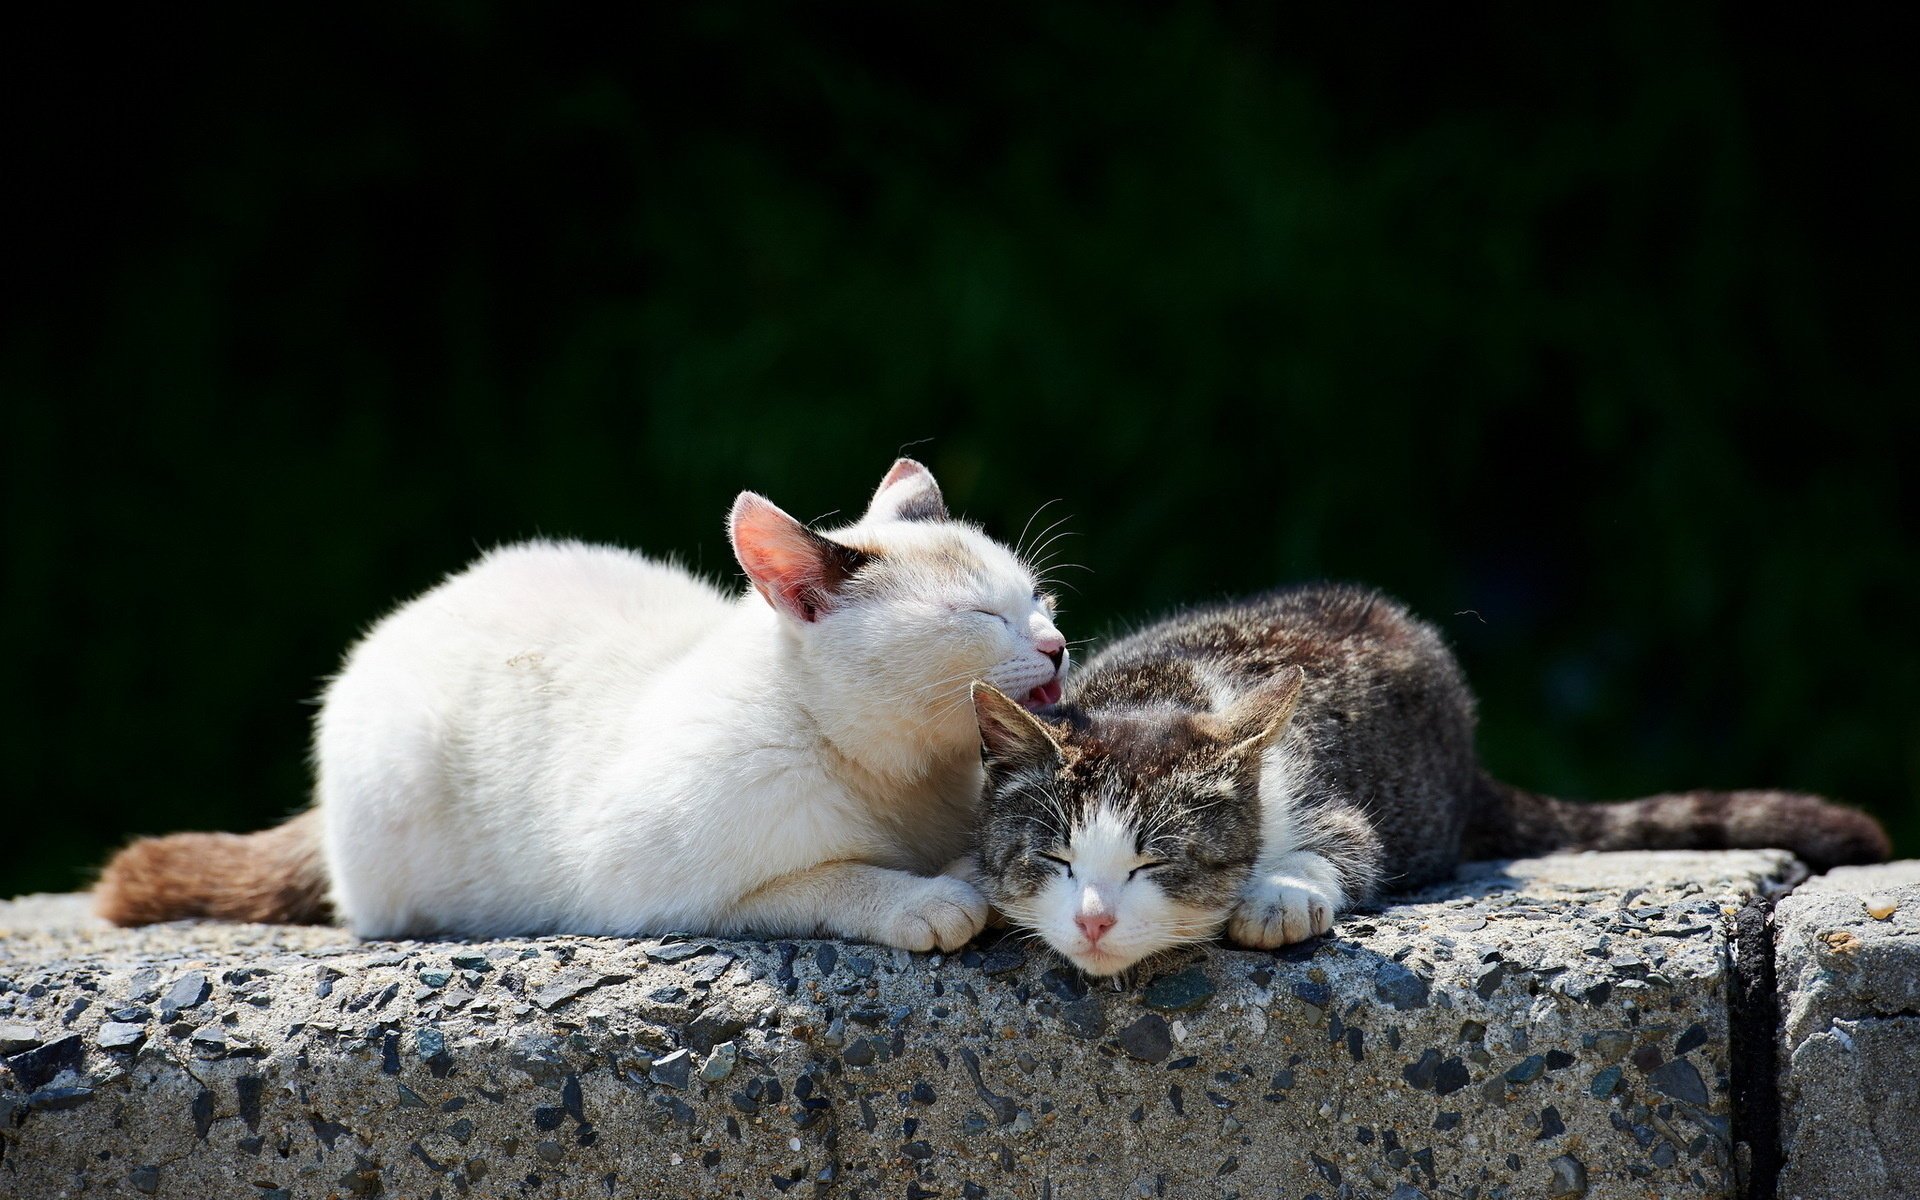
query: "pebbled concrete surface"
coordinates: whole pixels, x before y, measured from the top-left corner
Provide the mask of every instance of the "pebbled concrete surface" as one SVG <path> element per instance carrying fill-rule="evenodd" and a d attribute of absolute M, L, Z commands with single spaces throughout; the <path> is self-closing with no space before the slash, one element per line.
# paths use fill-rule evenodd
<path fill-rule="evenodd" d="M 1920 861 L 1840 869 L 1810 881 L 1780 903 L 1775 912 L 1776 964 L 1780 1003 L 1781 1135 L 1787 1162 L 1779 1177 L 1779 1197 L 1794 1198 L 1920 1196 Z"/>
<path fill-rule="evenodd" d="M 1418 1197 L 1731 1196 L 1734 1186 L 1727 1016 L 1732 918 L 1743 903 L 1794 878 L 1798 866 L 1774 851 L 1561 856 L 1464 868 L 1458 881 L 1345 920 L 1330 937 L 1279 953 L 1191 950 L 1121 990 L 1088 984 L 1033 945 L 1008 939 L 944 959 L 836 942 L 549 938 L 482 943 L 361 943 L 334 929 L 183 923 L 125 932 L 88 925 L 70 897 L 0 903 L 0 1197 L 149 1195 L 162 1197 L 867 1195 L 901 1197 Z"/>

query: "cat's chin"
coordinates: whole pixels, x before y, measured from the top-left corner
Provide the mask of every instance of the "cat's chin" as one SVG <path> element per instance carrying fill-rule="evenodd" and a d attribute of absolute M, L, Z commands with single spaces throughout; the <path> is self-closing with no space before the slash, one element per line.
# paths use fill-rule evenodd
<path fill-rule="evenodd" d="M 1032 689 L 1021 699 L 1021 705 L 1031 711 L 1037 711 L 1058 703 L 1063 693 L 1063 684 L 1058 676 L 1046 683 Z"/>
<path fill-rule="evenodd" d="M 1135 965 L 1140 959 L 1139 955 L 1114 954 L 1095 949 L 1087 951 L 1080 951 L 1069 954 L 1062 952 L 1074 966 L 1086 975 L 1104 978 L 1120 974 Z"/>

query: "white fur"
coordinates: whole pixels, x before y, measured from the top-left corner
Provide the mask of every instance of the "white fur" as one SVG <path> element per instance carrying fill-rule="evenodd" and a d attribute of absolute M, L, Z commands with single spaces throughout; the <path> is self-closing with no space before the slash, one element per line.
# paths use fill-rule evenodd
<path fill-rule="evenodd" d="M 1272 948 L 1296 942 L 1331 930 L 1334 916 L 1346 906 L 1346 897 L 1337 872 L 1326 858 L 1316 852 L 1298 851 L 1274 856 L 1263 855 L 1227 923 L 1228 935 L 1237 943 L 1256 948 Z"/>
<path fill-rule="evenodd" d="M 354 650 L 326 692 L 317 730 L 318 796 L 336 910 L 361 936 L 664 933 L 840 934 L 915 949 L 956 946 L 979 931 L 987 906 L 969 882 L 933 875 L 964 849 L 980 781 L 968 682 L 981 677 L 1017 697 L 1057 677 L 1042 649 L 1060 641 L 1026 567 L 1006 548 L 957 521 L 892 519 L 934 485 L 922 467 L 897 464 L 859 524 L 828 535 L 883 558 L 885 587 L 808 622 L 752 591 L 732 597 L 678 567 L 612 548 L 542 541 L 498 550 L 382 620 Z"/>
<path fill-rule="evenodd" d="M 1145 956 L 1183 942 L 1209 937 L 1219 929 L 1223 915 L 1192 908 L 1169 898 L 1152 879 L 1152 859 L 1136 852 L 1137 832 L 1133 821 L 1104 803 L 1085 821 L 1071 829 L 1069 840 L 1054 852 L 1068 863 L 1014 917 L 1018 922 L 1036 930 L 1052 946 L 1088 974 L 1109 976 Z M 1110 916 L 1114 923 L 1095 939 L 1078 921 L 1081 914 Z"/>
<path fill-rule="evenodd" d="M 1307 786 L 1308 767 L 1285 742 L 1264 753 L 1260 787 L 1262 851 L 1236 905 L 1229 911 L 1195 908 L 1172 899 L 1154 882 L 1149 858 L 1136 853 L 1139 832 L 1132 818 L 1121 814 L 1122 805 L 1102 804 L 1090 819 L 1074 827 L 1054 854 L 1070 862 L 1014 916 L 1088 974 L 1111 975 L 1152 954 L 1218 933 L 1223 925 L 1234 942 L 1258 948 L 1273 948 L 1327 932 L 1348 901 L 1340 875 L 1322 854 L 1301 850 L 1292 799 Z M 1081 913 L 1106 913 L 1115 919 L 1096 939 L 1076 919 Z"/>
<path fill-rule="evenodd" d="M 1240 899 L 1227 921 L 1227 935 L 1237 943 L 1256 948 L 1275 948 L 1330 931 L 1334 916 L 1348 906 L 1348 898 L 1340 874 L 1323 855 L 1303 849 L 1293 799 L 1307 789 L 1309 767 L 1289 743 L 1283 741 L 1270 748 L 1263 757 L 1260 787 L 1262 830 L 1261 852 Z"/>

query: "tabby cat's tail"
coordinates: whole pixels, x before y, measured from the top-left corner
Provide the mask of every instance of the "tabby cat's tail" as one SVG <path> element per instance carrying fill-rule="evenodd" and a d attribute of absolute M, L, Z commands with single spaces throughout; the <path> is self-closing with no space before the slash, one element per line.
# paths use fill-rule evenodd
<path fill-rule="evenodd" d="M 1481 793 L 1463 843 L 1465 858 L 1495 858 L 1540 853 L 1558 849 L 1787 849 L 1817 872 L 1845 864 L 1886 861 L 1891 855 L 1890 840 L 1876 819 L 1862 812 L 1808 794 L 1762 790 L 1682 792 L 1611 803 L 1576 803 L 1538 795 L 1483 777 Z"/>
<path fill-rule="evenodd" d="M 253 834 L 189 833 L 137 840 L 108 861 L 94 890 L 96 912 L 116 925 L 131 926 L 184 918 L 204 917 L 240 921 L 320 924 L 330 919 L 327 875 L 322 854 L 318 810 L 310 810 L 277 827 Z"/>

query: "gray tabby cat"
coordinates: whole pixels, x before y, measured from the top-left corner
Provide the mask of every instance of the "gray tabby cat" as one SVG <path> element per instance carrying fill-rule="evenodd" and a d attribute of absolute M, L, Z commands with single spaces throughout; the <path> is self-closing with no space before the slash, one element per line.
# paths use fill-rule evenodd
<path fill-rule="evenodd" d="M 1070 679 L 1063 704 L 1037 717 L 989 686 L 976 684 L 974 699 L 987 771 L 974 861 L 982 890 L 1014 923 L 1032 929 L 1090 975 L 1113 975 L 1153 953 L 1221 931 L 1245 946 L 1275 947 L 1329 931 L 1337 914 L 1389 887 L 1410 889 L 1447 876 L 1458 861 L 1563 849 L 1785 847 L 1816 868 L 1888 857 L 1887 836 L 1869 816 L 1807 795 L 1770 791 L 1690 792 L 1606 805 L 1572 804 L 1499 784 L 1481 769 L 1474 750 L 1474 699 L 1439 632 L 1376 591 L 1321 584 L 1181 614 L 1115 642 Z"/>

